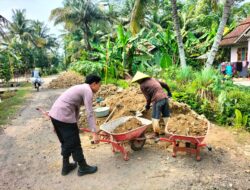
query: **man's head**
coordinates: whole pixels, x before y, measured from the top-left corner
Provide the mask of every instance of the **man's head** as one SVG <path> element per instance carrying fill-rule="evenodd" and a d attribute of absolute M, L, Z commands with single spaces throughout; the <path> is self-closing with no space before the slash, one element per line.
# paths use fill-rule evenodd
<path fill-rule="evenodd" d="M 89 74 L 91 75 L 86 76 L 85 84 L 86 83 L 90 85 L 90 87 L 95 94 L 99 89 L 101 85 L 101 78 L 97 75 L 93 74 Z"/>

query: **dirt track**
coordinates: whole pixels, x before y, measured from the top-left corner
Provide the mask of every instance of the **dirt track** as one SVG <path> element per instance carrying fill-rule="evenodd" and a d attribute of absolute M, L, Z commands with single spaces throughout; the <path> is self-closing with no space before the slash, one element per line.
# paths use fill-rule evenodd
<path fill-rule="evenodd" d="M 86 158 L 90 164 L 95 164 L 99 167 L 96 174 L 79 177 L 76 174 L 76 170 L 66 177 L 60 176 L 61 165 L 60 146 L 56 136 L 53 132 L 50 122 L 45 120 L 35 109 L 38 105 L 48 110 L 56 98 L 63 90 L 54 90 L 42 89 L 38 93 L 34 91 L 29 99 L 18 115 L 4 131 L 0 136 L 0 189 L 6 190 L 27 189 L 47 189 L 51 190 L 62 189 L 85 189 L 83 190 L 93 189 L 154 189 L 250 189 L 250 135 L 246 134 L 242 135 L 220 127 L 214 127 L 208 132 L 207 141 L 213 148 L 213 152 L 208 152 L 206 149 L 202 150 L 202 160 L 199 162 L 195 161 L 194 157 L 186 154 L 178 154 L 176 159 L 171 157 L 171 146 L 166 150 L 162 144 L 158 144 L 148 141 L 142 151 L 134 152 L 131 151 L 130 157 L 130 161 L 123 161 L 120 154 L 113 154 L 109 144 L 90 145 L 89 135 L 82 135 L 82 144 Z"/>

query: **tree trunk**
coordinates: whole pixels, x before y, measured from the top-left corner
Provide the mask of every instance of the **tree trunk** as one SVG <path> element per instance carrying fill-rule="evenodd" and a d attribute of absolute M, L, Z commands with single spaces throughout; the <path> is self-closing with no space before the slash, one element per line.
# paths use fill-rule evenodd
<path fill-rule="evenodd" d="M 135 0 L 134 6 L 131 14 L 130 26 L 130 30 L 133 36 L 137 34 L 140 30 L 141 29 L 140 25 L 141 21 L 142 20 L 144 16 L 143 11 L 145 3 L 145 0 Z"/>
<path fill-rule="evenodd" d="M 232 6 L 234 2 L 234 0 L 226 0 L 224 7 L 223 14 L 218 28 L 217 33 L 215 37 L 214 42 L 210 51 L 208 55 L 208 59 L 207 59 L 205 67 L 210 69 L 214 61 L 216 53 L 217 53 L 219 46 L 219 44 L 222 38 L 225 26 L 227 22 L 230 12 Z"/>
<path fill-rule="evenodd" d="M 182 39 L 182 37 L 180 29 L 180 25 L 177 11 L 176 0 L 171 0 L 171 1 L 173 16 L 174 25 L 177 38 L 178 49 L 180 58 L 181 67 L 184 68 L 186 67 L 186 59 L 185 54 L 184 47 Z"/>
<path fill-rule="evenodd" d="M 85 45 L 87 50 L 91 50 L 91 46 L 89 40 L 89 34 L 88 36 L 89 32 L 89 29 L 87 23 L 84 23 L 85 27 L 83 29 L 84 35 L 84 39 Z"/>
<path fill-rule="evenodd" d="M 83 22 L 84 28 L 83 26 L 84 38 L 85 45 L 87 49 L 87 50 L 91 50 L 91 46 L 89 40 L 89 30 L 90 32 L 88 25 L 88 23 L 83 21 L 84 23 Z M 87 0 L 86 5 L 84 12 L 84 14 L 83 18 L 86 18 L 86 15 L 90 4 L 90 0 Z"/>

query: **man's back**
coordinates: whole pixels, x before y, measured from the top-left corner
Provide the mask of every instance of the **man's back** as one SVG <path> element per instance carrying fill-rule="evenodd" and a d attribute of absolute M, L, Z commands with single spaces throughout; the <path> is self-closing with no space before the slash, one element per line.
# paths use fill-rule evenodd
<path fill-rule="evenodd" d="M 36 78 L 40 78 L 40 75 L 38 70 L 34 70 L 32 73 L 32 77 Z"/>

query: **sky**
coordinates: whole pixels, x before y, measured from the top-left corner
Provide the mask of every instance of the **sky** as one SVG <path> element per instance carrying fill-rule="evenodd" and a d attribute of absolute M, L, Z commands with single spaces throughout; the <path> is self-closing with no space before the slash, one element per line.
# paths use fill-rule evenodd
<path fill-rule="evenodd" d="M 64 28 L 63 27 L 62 25 L 55 26 L 53 25 L 53 21 L 49 21 L 49 16 L 52 9 L 63 6 L 62 3 L 63 0 L 0 0 L 0 15 L 4 16 L 6 18 L 11 21 L 12 13 L 12 9 L 26 9 L 26 17 L 27 19 L 38 20 L 44 22 L 50 29 L 50 33 L 52 33 L 56 35 L 56 36 L 60 35 L 60 31 Z M 125 0 L 112 0 L 110 2 L 122 2 Z M 242 2 L 250 2 L 250 0 L 245 0 Z M 96 2 L 102 1 L 100 0 L 92 0 Z"/>
<path fill-rule="evenodd" d="M 56 36 L 60 35 L 60 31 L 63 29 L 63 25 L 54 26 L 53 21 L 49 21 L 49 17 L 51 10 L 63 6 L 62 4 L 62 0 L 0 0 L 0 15 L 4 16 L 6 18 L 10 21 L 11 21 L 12 15 L 12 9 L 26 9 L 26 17 L 27 19 L 38 20 L 44 22 L 50 29 L 50 33 L 55 35 Z"/>

